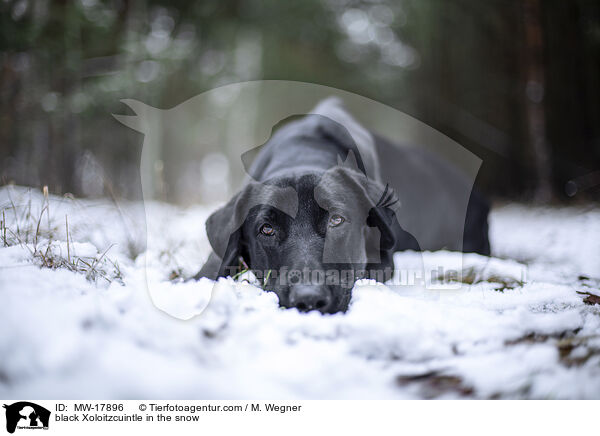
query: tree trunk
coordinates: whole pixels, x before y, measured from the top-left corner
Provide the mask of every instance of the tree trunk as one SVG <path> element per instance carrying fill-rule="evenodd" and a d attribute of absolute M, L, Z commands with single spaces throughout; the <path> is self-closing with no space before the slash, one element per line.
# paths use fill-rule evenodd
<path fill-rule="evenodd" d="M 546 121 L 544 99 L 545 88 L 544 59 L 544 48 L 542 20 L 541 0 L 524 0 L 523 7 L 524 40 L 523 49 L 523 66 L 525 82 L 525 95 L 526 137 L 533 156 L 533 169 L 535 173 L 535 184 L 534 199 L 539 202 L 546 202 L 552 199 L 551 172 L 550 155 L 546 138 Z"/>

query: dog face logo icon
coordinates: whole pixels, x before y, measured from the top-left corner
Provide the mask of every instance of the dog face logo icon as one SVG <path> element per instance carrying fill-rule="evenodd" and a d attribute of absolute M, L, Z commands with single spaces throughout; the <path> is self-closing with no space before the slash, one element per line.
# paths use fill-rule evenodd
<path fill-rule="evenodd" d="M 51 412 L 43 407 L 31 402 L 22 401 L 7 405 L 2 405 L 6 410 L 6 428 L 9 433 L 14 433 L 17 428 L 22 429 L 48 429 L 49 421 Z"/>

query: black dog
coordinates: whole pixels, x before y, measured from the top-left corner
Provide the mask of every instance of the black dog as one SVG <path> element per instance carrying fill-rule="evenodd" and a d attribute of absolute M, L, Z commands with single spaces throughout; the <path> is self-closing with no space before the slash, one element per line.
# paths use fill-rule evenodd
<path fill-rule="evenodd" d="M 370 134 L 334 103 L 324 102 L 316 113 L 285 124 L 260 149 L 247 169 L 252 179 L 229 203 L 209 216 L 206 226 L 213 253 L 196 277 L 216 278 L 233 275 L 245 266 L 265 281 L 266 289 L 276 292 L 283 307 L 296 307 L 302 311 L 318 310 L 324 314 L 347 310 L 354 281 L 359 278 L 371 278 L 382 282 L 391 278 L 393 271 L 393 253 L 397 251 L 446 249 L 490 254 L 487 219 L 489 207 L 479 194 L 472 192 L 468 179 L 453 168 L 421 149 L 397 146 Z M 345 120 L 342 125 L 327 116 L 328 111 Z"/>

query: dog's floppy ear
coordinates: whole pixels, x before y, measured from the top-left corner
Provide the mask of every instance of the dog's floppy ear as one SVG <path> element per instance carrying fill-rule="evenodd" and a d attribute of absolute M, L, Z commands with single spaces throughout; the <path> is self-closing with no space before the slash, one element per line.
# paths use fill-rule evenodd
<path fill-rule="evenodd" d="M 245 217 L 238 216 L 238 212 L 242 212 L 238 206 L 239 201 L 243 191 L 234 196 L 228 203 L 210 215 L 206 222 L 206 230 L 209 241 L 214 252 L 219 258 L 223 259 L 231 242 L 235 242 L 235 234 L 239 232 L 240 228 L 244 221 Z"/>
<path fill-rule="evenodd" d="M 377 202 L 369 211 L 367 219 L 367 225 L 371 227 L 377 227 L 381 233 L 380 246 L 382 250 L 392 250 L 396 243 L 395 224 L 397 221 L 394 210 L 391 208 L 399 202 L 395 196 L 394 192 L 386 185 Z M 375 196 L 380 191 L 378 184 L 371 183 L 368 190 L 371 198 L 376 198 Z"/>
<path fill-rule="evenodd" d="M 206 222 L 206 230 L 208 239 L 215 254 L 220 260 L 220 265 L 218 269 L 217 277 L 226 276 L 235 274 L 235 270 L 239 265 L 239 257 L 242 256 L 242 226 L 246 218 L 250 208 L 249 204 L 250 202 L 249 196 L 253 190 L 247 186 L 234 196 L 229 202 L 209 216 Z"/>
<path fill-rule="evenodd" d="M 241 192 L 234 197 L 224 206 L 212 214 L 206 222 L 206 232 L 214 253 L 218 259 L 217 264 L 217 272 L 216 277 L 224 277 L 235 274 L 235 268 L 239 266 L 239 257 L 242 256 L 241 250 L 242 246 L 242 229 L 243 219 L 241 224 L 237 227 L 237 221 L 233 216 L 235 213 L 237 203 L 241 194 Z"/>
<path fill-rule="evenodd" d="M 206 221 L 206 229 L 208 238 L 214 253 L 221 261 L 218 276 L 227 276 L 227 268 L 238 267 L 238 259 L 242 254 L 241 250 L 243 245 L 241 228 L 251 209 L 258 205 L 269 205 L 281 210 L 291 216 L 296 216 L 298 201 L 296 191 L 290 187 L 284 188 L 272 185 L 250 182 L 225 205 L 213 213 Z"/>
<path fill-rule="evenodd" d="M 387 185 L 382 189 L 380 184 L 371 182 L 368 189 L 371 198 L 376 198 L 379 194 L 379 199 L 375 205 L 370 209 L 367 219 L 367 225 L 371 227 L 377 227 L 381 233 L 380 246 L 382 250 L 411 250 L 420 251 L 420 247 L 414 236 L 402 229 L 396 216 L 396 212 L 399 207 L 399 200 L 394 191 Z"/>

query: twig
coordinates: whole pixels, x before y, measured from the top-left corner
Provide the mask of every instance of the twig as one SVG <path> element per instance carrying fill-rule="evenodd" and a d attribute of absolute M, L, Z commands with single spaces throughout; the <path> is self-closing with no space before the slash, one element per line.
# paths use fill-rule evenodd
<path fill-rule="evenodd" d="M 99 264 L 99 263 L 106 254 L 115 244 L 113 243 L 107 248 L 97 260 L 95 259 L 93 263 L 92 268 L 95 268 L 96 265 Z"/>
<path fill-rule="evenodd" d="M 44 206 L 41 212 L 40 213 L 39 219 L 37 221 L 36 231 L 34 239 L 34 251 L 37 251 L 37 246 L 39 233 L 40 227 L 41 222 L 44 211 L 45 209 L 46 211 L 47 206 Z"/>
<path fill-rule="evenodd" d="M 270 269 L 267 274 L 263 282 L 263 288 L 266 287 L 267 284 L 271 275 L 272 271 L 271 269 Z"/>
<path fill-rule="evenodd" d="M 4 245 L 5 247 L 8 246 L 6 236 L 6 221 L 5 212 L 3 208 L 2 212 L 3 218 L 2 222 L 3 224 L 3 235 Z"/>
<path fill-rule="evenodd" d="M 244 269 L 233 276 L 232 279 L 235 280 L 239 277 L 245 273 L 249 271 L 249 269 Z"/>
<path fill-rule="evenodd" d="M 129 252 L 129 256 L 133 261 L 139 255 L 140 247 L 139 249 L 138 239 L 136 235 L 132 230 L 130 224 L 126 219 L 125 215 L 117 200 L 117 198 L 114 192 L 112 184 L 110 181 L 103 177 L 102 177 L 105 188 L 107 189 L 110 197 L 119 215 L 123 224 L 126 229 L 127 245 Z"/>
<path fill-rule="evenodd" d="M 8 197 L 12 207 L 15 218 L 16 231 L 18 235 L 19 233 L 20 235 L 19 222 L 19 218 L 17 214 L 17 209 L 12 198 L 12 196 L 10 192 L 10 189 L 8 189 L 7 192 Z M 19 242 L 22 246 L 22 242 L 19 237 Z"/>
<path fill-rule="evenodd" d="M 242 266 L 247 270 L 249 270 L 250 269 L 248 265 L 245 261 L 240 255 L 239 257 L 239 261 L 241 265 Z"/>
<path fill-rule="evenodd" d="M 50 222 L 49 200 L 48 188 L 47 184 L 46 186 L 45 184 L 43 188 L 43 193 L 46 204 L 47 218 L 48 229 L 49 233 L 51 231 Z"/>
<path fill-rule="evenodd" d="M 69 233 L 68 220 L 67 215 L 65 215 L 66 233 L 66 237 L 67 247 L 68 257 L 67 259 L 69 263 L 71 262 L 70 259 L 70 254 L 69 237 Z"/>

